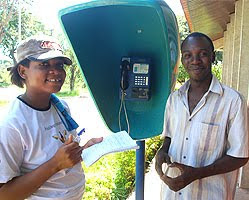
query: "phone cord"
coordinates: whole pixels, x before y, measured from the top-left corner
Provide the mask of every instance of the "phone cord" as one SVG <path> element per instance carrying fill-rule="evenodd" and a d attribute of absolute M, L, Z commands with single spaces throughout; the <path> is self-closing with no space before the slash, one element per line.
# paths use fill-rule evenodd
<path fill-rule="evenodd" d="M 127 131 L 128 135 L 130 132 L 130 127 L 128 117 L 126 108 L 124 98 L 124 92 L 122 89 L 121 94 L 121 99 L 119 113 L 119 126 L 120 132 L 122 128 L 121 127 L 121 115 L 122 107 L 123 107 L 125 115 L 125 117 L 127 125 L 128 130 Z"/>

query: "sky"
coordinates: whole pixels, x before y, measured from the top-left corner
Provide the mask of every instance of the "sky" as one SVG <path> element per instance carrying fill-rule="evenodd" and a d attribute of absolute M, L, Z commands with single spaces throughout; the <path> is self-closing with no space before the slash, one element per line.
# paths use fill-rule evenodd
<path fill-rule="evenodd" d="M 34 0 L 34 4 L 32 8 L 32 10 L 33 14 L 37 16 L 48 28 L 56 28 L 60 27 L 57 14 L 60 9 L 70 6 L 83 2 L 90 1 L 88 0 Z M 166 2 L 176 15 L 183 15 L 183 11 L 180 2 L 180 0 L 165 0 Z"/>

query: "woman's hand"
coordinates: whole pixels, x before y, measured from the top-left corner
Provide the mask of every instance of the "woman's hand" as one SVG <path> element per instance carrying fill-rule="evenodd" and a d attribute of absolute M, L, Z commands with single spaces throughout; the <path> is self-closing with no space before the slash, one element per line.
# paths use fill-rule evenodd
<path fill-rule="evenodd" d="M 58 172 L 59 171 L 63 169 L 72 167 L 79 162 L 82 161 L 81 154 L 83 149 L 82 148 L 78 143 L 73 141 L 73 136 L 71 135 L 69 135 L 69 137 L 62 146 L 58 149 L 56 153 L 52 159 L 54 161 L 58 168 Z"/>
<path fill-rule="evenodd" d="M 95 144 L 99 143 L 103 141 L 103 137 L 99 137 L 101 138 L 93 138 L 88 141 L 82 148 L 82 150 L 83 150 Z"/>

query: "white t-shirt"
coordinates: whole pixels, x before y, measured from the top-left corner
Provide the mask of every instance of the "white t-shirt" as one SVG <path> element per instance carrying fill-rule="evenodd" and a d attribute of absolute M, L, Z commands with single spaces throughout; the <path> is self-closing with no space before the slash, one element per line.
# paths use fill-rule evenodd
<path fill-rule="evenodd" d="M 61 140 L 57 140 L 52 136 L 59 136 L 59 132 L 63 134 L 66 130 L 58 114 L 53 105 L 52 104 L 48 110 L 42 111 L 32 108 L 17 98 L 16 98 L 12 104 L 8 114 L 4 120 L 0 123 L 0 167 L 1 171 L 0 176 L 0 183 L 6 183 L 14 177 L 23 175 L 35 169 L 53 157 L 62 144 Z M 85 178 L 81 163 L 79 163 L 72 168 L 62 170 L 52 176 L 34 193 L 27 199 L 32 200 L 46 200 L 50 199 L 57 200 L 62 200 L 66 199 L 75 200 L 81 200 L 84 191 L 85 183 Z M 63 102 L 64 106 L 69 110 L 67 104 Z M 69 133 L 71 134 L 76 134 L 76 130 Z M 66 135 L 68 138 L 68 131 Z"/>

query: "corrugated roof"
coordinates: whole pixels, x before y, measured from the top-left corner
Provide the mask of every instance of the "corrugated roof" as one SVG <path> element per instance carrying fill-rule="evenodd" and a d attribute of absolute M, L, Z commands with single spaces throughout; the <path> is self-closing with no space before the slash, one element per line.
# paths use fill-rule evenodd
<path fill-rule="evenodd" d="M 235 0 L 180 0 L 182 6 L 191 31 L 191 32 L 195 31 L 202 32 L 206 34 L 214 41 L 218 40 L 222 38 L 223 38 L 223 34 L 226 29 L 226 24 L 230 22 L 230 14 L 234 13 L 235 11 Z"/>

